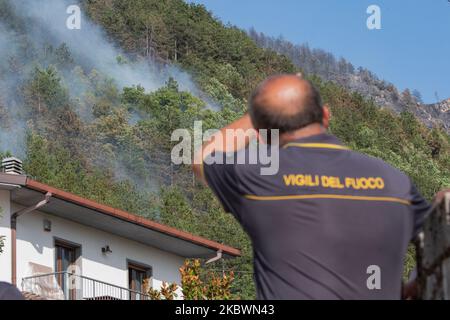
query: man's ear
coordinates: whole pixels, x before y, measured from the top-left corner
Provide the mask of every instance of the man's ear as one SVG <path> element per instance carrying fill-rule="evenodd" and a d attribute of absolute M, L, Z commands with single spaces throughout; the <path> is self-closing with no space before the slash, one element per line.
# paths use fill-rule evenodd
<path fill-rule="evenodd" d="M 327 104 L 326 103 L 323 107 L 323 117 L 322 122 L 324 127 L 327 129 L 329 128 L 329 123 L 331 115 L 331 113 L 329 109 Z"/>

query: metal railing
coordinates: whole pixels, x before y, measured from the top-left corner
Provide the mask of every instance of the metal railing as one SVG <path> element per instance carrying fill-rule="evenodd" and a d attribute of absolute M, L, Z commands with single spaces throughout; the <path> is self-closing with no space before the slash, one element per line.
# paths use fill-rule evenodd
<path fill-rule="evenodd" d="M 102 281 L 88 277 L 68 272 L 57 272 L 53 273 L 43 274 L 22 278 L 22 291 L 35 294 L 47 299 L 62 300 L 150 300 L 150 296 L 144 293 L 115 285 Z"/>

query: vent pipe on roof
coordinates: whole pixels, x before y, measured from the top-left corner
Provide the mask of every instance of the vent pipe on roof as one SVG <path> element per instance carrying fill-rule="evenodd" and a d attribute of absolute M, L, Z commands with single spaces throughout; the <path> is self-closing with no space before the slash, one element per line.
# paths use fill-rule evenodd
<path fill-rule="evenodd" d="M 22 162 L 20 159 L 13 157 L 7 157 L 9 158 L 4 158 L 1 163 L 2 170 L 4 173 L 11 174 L 15 174 L 19 175 L 23 174 L 23 167 Z"/>

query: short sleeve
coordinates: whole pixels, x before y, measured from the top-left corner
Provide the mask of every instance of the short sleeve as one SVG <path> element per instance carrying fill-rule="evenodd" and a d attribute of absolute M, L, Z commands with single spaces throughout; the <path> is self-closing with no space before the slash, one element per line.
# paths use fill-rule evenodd
<path fill-rule="evenodd" d="M 225 211 L 234 214 L 238 219 L 238 206 L 241 200 L 241 195 L 239 191 L 239 185 L 236 171 L 235 164 L 227 163 L 226 158 L 226 154 L 221 153 L 219 154 L 212 154 L 206 158 L 203 164 L 203 172 L 208 185 L 213 191 L 221 203 Z M 222 161 L 213 162 L 209 161 L 208 157 L 213 157 L 217 159 L 221 157 Z"/>
<path fill-rule="evenodd" d="M 411 201 L 411 208 L 413 212 L 414 220 L 414 225 L 413 238 L 422 230 L 424 222 L 431 208 L 431 206 L 422 196 L 417 189 L 414 184 L 411 184 L 411 189 L 410 193 Z"/>

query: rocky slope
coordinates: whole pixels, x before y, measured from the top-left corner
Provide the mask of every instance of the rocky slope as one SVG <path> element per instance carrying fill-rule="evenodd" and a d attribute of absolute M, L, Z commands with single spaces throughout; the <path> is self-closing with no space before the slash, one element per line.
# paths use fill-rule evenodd
<path fill-rule="evenodd" d="M 354 92 L 356 92 L 367 98 L 373 99 L 377 105 L 391 109 L 398 113 L 406 111 L 412 112 L 428 126 L 442 126 L 450 135 L 450 116 L 449 107 L 450 99 L 434 104 L 425 104 L 421 103 L 420 93 L 416 90 L 411 91 L 407 89 L 401 93 L 393 84 L 379 78 L 369 70 L 361 67 L 357 68 L 343 58 L 338 59 L 331 53 L 321 49 L 311 48 L 306 44 L 294 44 L 281 38 L 276 38 L 268 36 L 253 29 L 249 29 L 248 35 L 261 47 L 273 50 L 290 58 L 295 65 L 303 70 L 306 74 L 319 76 L 323 79 L 335 82 Z"/>
<path fill-rule="evenodd" d="M 448 99 L 436 104 L 420 105 L 416 108 L 420 111 L 420 118 L 428 125 L 436 124 L 442 126 L 450 134 L 450 98 Z"/>

